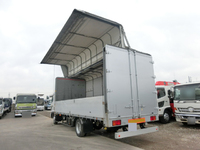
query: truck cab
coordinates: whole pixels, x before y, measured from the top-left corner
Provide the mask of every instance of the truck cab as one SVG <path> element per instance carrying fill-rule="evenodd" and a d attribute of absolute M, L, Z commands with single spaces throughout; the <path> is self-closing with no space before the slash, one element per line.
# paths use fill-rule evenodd
<path fill-rule="evenodd" d="M 177 85 L 174 88 L 174 103 L 176 120 L 177 122 L 181 122 L 185 125 L 191 125 L 200 124 L 200 82 L 195 82 L 197 83 L 188 83 Z"/>
<path fill-rule="evenodd" d="M 159 110 L 159 121 L 162 123 L 169 123 L 172 116 L 174 116 L 174 111 L 175 113 L 173 101 L 171 98 L 173 91 L 173 86 L 180 83 L 176 82 L 175 80 L 174 82 L 164 81 L 157 81 L 155 85 L 156 85 L 157 93 L 157 99 Z"/>
<path fill-rule="evenodd" d="M 24 113 L 24 115 L 26 114 L 30 114 L 31 116 L 35 116 L 37 113 L 37 96 L 34 94 L 17 94 L 16 98 L 14 96 L 14 99 L 16 99 L 15 107 L 14 114 L 15 117 L 19 116 L 23 116 Z"/>
<path fill-rule="evenodd" d="M 3 99 L 5 103 L 4 107 L 5 107 L 6 112 L 11 112 L 12 104 L 12 99 L 10 98 L 5 98 Z"/>
<path fill-rule="evenodd" d="M 38 97 L 37 100 L 37 110 L 39 110 L 43 111 L 44 109 L 44 98 L 42 98 Z"/>

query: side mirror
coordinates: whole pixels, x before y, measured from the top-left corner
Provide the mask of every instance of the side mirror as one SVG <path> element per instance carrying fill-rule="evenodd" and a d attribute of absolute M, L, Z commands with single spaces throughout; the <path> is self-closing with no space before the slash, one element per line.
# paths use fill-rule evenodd
<path fill-rule="evenodd" d="M 168 91 L 168 95 L 170 96 L 171 95 L 171 91 L 169 89 Z"/>
<path fill-rule="evenodd" d="M 15 100 L 15 97 L 12 98 Z"/>

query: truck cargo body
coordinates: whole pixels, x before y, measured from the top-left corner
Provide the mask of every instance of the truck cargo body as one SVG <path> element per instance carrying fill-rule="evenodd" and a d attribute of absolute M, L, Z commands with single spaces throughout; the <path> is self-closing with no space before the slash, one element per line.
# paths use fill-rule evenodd
<path fill-rule="evenodd" d="M 152 116 L 156 116 L 157 112 L 156 101 L 152 102 L 155 98 L 155 87 L 151 85 L 154 83 L 153 74 L 153 70 L 151 61 L 151 56 L 144 54 L 138 52 L 128 51 L 124 49 L 111 46 L 107 45 L 105 49 L 104 54 L 105 65 L 98 67 L 103 69 L 103 77 L 97 78 L 89 81 L 73 79 L 65 78 L 56 78 L 56 103 L 55 112 L 60 114 L 64 114 L 73 116 L 77 116 L 101 120 L 104 122 L 106 127 L 112 127 L 112 121 L 115 120 L 121 119 L 122 125 L 128 125 L 128 119 L 133 118 L 145 117 L 146 121 L 151 121 L 150 118 Z M 135 68 L 135 63 L 138 63 L 137 68 Z M 91 90 L 93 94 L 88 94 Z M 87 94 L 92 96 L 86 97 Z M 142 69 L 146 67 L 146 70 Z M 88 90 L 86 92 L 86 86 Z M 75 99 L 69 99 L 73 97 Z M 136 77 L 136 72 L 138 73 Z M 135 84 L 138 82 L 138 85 Z"/>
<path fill-rule="evenodd" d="M 74 11 L 56 39 L 52 46 L 42 61 L 42 63 L 61 65 L 64 76 L 64 78 L 56 78 L 55 101 L 55 113 L 54 122 L 62 121 L 71 126 L 76 125 L 76 131 L 78 136 L 83 136 L 87 133 L 93 131 L 89 127 L 97 129 L 102 127 L 107 128 L 112 128 L 116 129 L 129 127 L 132 123 L 137 124 L 142 124 L 153 121 L 158 120 L 158 108 L 156 98 L 156 93 L 153 68 L 153 63 L 151 55 L 131 49 L 125 36 L 123 28 L 120 24 L 108 20 L 85 12 L 74 10 Z M 158 130 L 157 126 L 145 129 L 139 130 L 132 132 L 116 133 L 114 138 L 119 138 L 153 132 Z M 84 128 L 84 132 L 79 132 L 80 128 Z"/>

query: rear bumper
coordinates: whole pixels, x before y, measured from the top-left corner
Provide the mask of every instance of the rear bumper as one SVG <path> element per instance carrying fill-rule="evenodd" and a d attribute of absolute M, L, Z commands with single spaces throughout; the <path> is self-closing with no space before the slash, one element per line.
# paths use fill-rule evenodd
<path fill-rule="evenodd" d="M 119 139 L 128 137 L 135 136 L 139 135 L 144 134 L 155 132 L 159 130 L 160 129 L 156 126 L 157 127 L 152 127 L 136 130 L 138 131 L 132 131 L 118 132 L 115 133 L 115 139 Z"/>

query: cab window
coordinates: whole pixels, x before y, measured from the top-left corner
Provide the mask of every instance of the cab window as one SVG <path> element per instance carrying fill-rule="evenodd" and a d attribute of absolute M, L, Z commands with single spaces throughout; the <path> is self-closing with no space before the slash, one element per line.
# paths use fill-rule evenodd
<path fill-rule="evenodd" d="M 157 88 L 157 97 L 158 99 L 164 97 L 166 95 L 165 90 L 164 88 Z"/>

